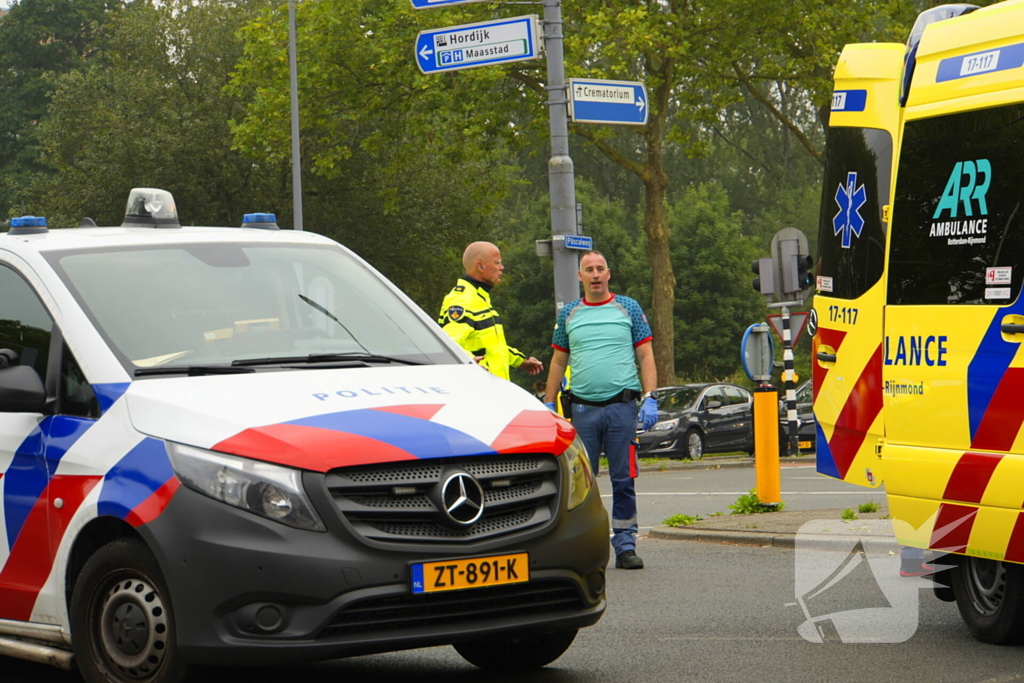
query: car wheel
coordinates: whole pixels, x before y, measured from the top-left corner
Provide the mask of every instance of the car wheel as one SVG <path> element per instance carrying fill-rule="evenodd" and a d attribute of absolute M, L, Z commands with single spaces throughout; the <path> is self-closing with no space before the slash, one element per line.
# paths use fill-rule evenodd
<path fill-rule="evenodd" d="M 973 557 L 960 557 L 951 571 L 952 587 L 961 616 L 970 631 L 980 641 L 993 644 L 1009 644 L 1021 642 L 1024 634 L 1024 566 L 992 560 Z"/>
<path fill-rule="evenodd" d="M 705 447 L 703 434 L 695 429 L 687 432 L 685 439 L 687 456 L 692 460 L 700 460 L 703 456 Z"/>
<path fill-rule="evenodd" d="M 111 542 L 97 550 L 85 564 L 74 585 L 70 610 L 75 660 L 82 676 L 87 683 L 178 683 L 185 680 L 187 667 L 177 647 L 169 592 L 152 552 L 139 539 L 123 538 Z"/>
<path fill-rule="evenodd" d="M 462 657 L 472 664 L 485 670 L 515 672 L 531 670 L 542 667 L 557 659 L 570 647 L 578 631 L 576 629 L 512 639 L 495 639 L 479 640 L 457 643 L 453 646 Z"/>

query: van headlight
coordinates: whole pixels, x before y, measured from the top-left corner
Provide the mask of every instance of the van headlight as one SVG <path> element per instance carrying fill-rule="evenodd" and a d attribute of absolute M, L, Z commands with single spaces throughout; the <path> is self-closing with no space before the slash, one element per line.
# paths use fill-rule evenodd
<path fill-rule="evenodd" d="M 594 479 L 587 452 L 578 434 L 573 442 L 562 455 L 567 465 L 569 472 L 569 484 L 568 509 L 572 510 L 581 505 L 586 499 L 594 485 Z"/>
<path fill-rule="evenodd" d="M 305 493 L 301 483 L 301 471 L 255 460 L 213 452 L 185 445 L 168 442 L 167 449 L 172 467 L 183 484 L 197 492 L 224 503 L 289 526 L 305 530 L 322 531 L 326 529 Z"/>

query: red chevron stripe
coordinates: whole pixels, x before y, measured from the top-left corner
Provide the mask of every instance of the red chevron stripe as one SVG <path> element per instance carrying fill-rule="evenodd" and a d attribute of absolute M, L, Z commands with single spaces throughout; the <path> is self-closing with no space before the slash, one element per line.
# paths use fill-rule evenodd
<path fill-rule="evenodd" d="M 40 591 L 51 571 L 57 550 L 70 521 L 90 491 L 103 478 L 98 476 L 56 475 L 33 506 L 0 574 L 0 618 L 28 622 Z M 62 498 L 64 505 L 59 508 L 48 505 L 48 501 Z"/>
<path fill-rule="evenodd" d="M 1024 512 L 1019 513 L 1009 540 L 1004 558 L 1008 561 L 1013 562 L 1024 563 Z"/>
<path fill-rule="evenodd" d="M 961 456 L 949 478 L 943 497 L 944 499 L 974 503 L 980 503 L 982 497 L 996 467 L 1004 456 L 998 454 L 967 452 Z"/>
<path fill-rule="evenodd" d="M 320 472 L 325 472 L 335 467 L 400 461 L 417 459 L 413 454 L 387 443 L 363 436 L 324 428 L 284 424 L 278 424 L 248 429 L 215 445 L 212 450 L 239 455 L 278 464 L 285 463 L 291 467 Z M 320 454 L 329 454 L 329 460 L 321 459 Z M 345 454 L 344 460 L 339 459 L 339 454 Z"/>
<path fill-rule="evenodd" d="M 978 512 L 977 508 L 946 503 L 941 503 L 935 524 L 929 544 L 930 548 L 947 552 L 962 553 L 966 550 L 971 531 Z"/>
<path fill-rule="evenodd" d="M 1024 420 L 1024 403 L 1020 398 L 1024 389 L 1024 368 L 1009 368 L 1002 376 L 982 419 L 971 445 L 975 449 L 1006 451 L 1010 450 Z"/>
<path fill-rule="evenodd" d="M 150 496 L 128 513 L 125 520 L 134 527 L 137 527 L 150 522 L 157 518 L 167 506 L 174 494 L 180 486 L 180 481 L 176 476 L 172 476 Z"/>
<path fill-rule="evenodd" d="M 871 425 L 882 408 L 882 348 L 880 344 L 869 360 L 853 388 L 838 418 L 829 444 L 838 472 L 844 478 L 863 442 Z"/>
<path fill-rule="evenodd" d="M 491 447 L 502 454 L 527 453 L 552 453 L 558 456 L 565 451 L 575 438 L 576 432 L 569 422 L 545 409 L 546 410 L 525 410 L 519 413 L 492 442 Z"/>

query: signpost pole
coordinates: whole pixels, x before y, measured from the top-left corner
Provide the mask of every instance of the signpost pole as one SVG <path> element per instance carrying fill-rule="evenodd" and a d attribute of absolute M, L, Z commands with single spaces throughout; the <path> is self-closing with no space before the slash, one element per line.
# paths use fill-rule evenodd
<path fill-rule="evenodd" d="M 797 418 L 795 391 L 795 384 L 793 380 L 794 370 L 794 359 L 791 328 L 790 327 L 790 312 L 788 306 L 782 306 L 782 328 L 784 372 L 787 418 L 787 440 L 784 451 L 787 456 L 794 456 L 799 454 Z"/>
<path fill-rule="evenodd" d="M 576 206 L 573 162 L 569 154 L 568 133 L 568 94 L 564 66 L 563 26 L 560 0 L 543 0 L 543 27 L 547 69 L 547 83 L 551 152 L 548 164 L 551 213 L 556 313 L 565 305 L 580 297 L 577 273 L 579 268 L 577 252 L 564 246 L 564 240 L 556 237 L 576 234 Z"/>

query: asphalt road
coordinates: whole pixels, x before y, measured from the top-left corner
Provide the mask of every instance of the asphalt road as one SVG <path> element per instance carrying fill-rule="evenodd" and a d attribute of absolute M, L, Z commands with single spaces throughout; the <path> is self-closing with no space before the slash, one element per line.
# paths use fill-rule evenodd
<path fill-rule="evenodd" d="M 581 632 L 572 648 L 551 667 L 528 675 L 494 676 L 475 669 L 446 647 L 287 667 L 266 667 L 255 670 L 199 670 L 192 680 L 225 683 L 332 682 L 370 678 L 381 683 L 463 683 L 493 681 L 564 683 L 643 681 L 830 681 L 860 683 L 921 679 L 936 681 L 1023 682 L 1022 648 L 986 646 L 973 640 L 961 623 L 954 605 L 937 601 L 927 589 L 921 590 L 916 633 L 905 642 L 892 644 L 849 644 L 832 637 L 821 644 L 806 642 L 796 631 L 805 618 L 795 599 L 795 554 L 789 549 L 749 547 L 641 538 L 637 548 L 648 564 L 643 571 L 608 570 L 609 610 L 600 624 Z M 731 493 L 747 491 L 754 471 L 742 469 L 643 474 L 640 492 L 705 495 L 643 496 L 641 514 L 656 518 L 668 509 L 690 514 L 721 509 L 736 498 Z M 782 490 L 794 492 L 786 501 L 818 507 L 836 507 L 836 495 L 843 505 L 882 498 L 877 494 L 859 498 L 842 492 L 843 486 L 820 481 L 807 469 L 794 469 L 785 476 Z M 78 680 L 72 674 L 0 657 L 0 680 L 4 683 L 71 683 Z M 877 599 L 877 584 L 851 578 L 845 600 L 852 605 Z M 651 501 L 665 498 L 673 501 L 659 511 Z"/>

